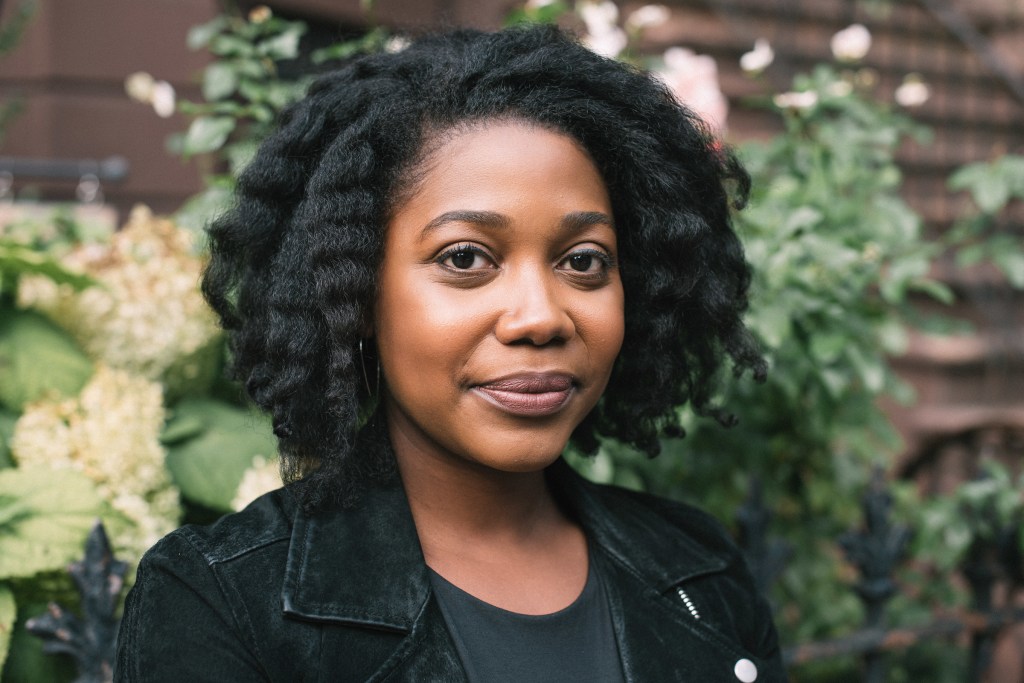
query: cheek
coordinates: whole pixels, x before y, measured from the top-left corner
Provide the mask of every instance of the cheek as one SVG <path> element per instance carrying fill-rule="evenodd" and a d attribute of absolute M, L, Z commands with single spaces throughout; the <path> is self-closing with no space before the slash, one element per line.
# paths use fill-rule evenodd
<path fill-rule="evenodd" d="M 603 299 L 585 308 L 580 314 L 579 325 L 587 334 L 589 351 L 595 364 L 603 366 L 604 373 L 610 373 L 612 365 L 620 352 L 624 337 L 624 297 L 621 285 L 617 284 L 602 291 Z"/>
<path fill-rule="evenodd" d="M 432 373 L 457 373 L 467 345 L 479 323 L 478 316 L 461 303 L 458 298 L 444 288 L 433 285 L 428 278 L 403 276 L 386 272 L 382 274 L 380 292 L 375 310 L 375 327 L 382 368 L 390 388 L 397 390 L 417 384 Z"/>

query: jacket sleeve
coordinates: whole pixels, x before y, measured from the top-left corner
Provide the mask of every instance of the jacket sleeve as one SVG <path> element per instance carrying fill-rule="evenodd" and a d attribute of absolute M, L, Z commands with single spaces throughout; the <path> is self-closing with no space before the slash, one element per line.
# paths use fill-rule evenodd
<path fill-rule="evenodd" d="M 177 683 L 181 681 L 218 682 L 267 680 L 256 657 L 242 636 L 239 620 L 225 598 L 213 569 L 205 559 L 179 531 L 165 538 L 145 555 L 139 566 L 135 585 L 128 595 L 118 637 L 113 679 L 118 682 Z"/>

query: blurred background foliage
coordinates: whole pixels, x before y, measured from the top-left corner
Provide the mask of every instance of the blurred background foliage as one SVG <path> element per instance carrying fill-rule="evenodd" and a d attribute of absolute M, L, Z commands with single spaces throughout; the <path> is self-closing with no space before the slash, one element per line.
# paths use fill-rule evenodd
<path fill-rule="evenodd" d="M 311 77 L 283 77 L 281 65 L 298 58 L 306 26 L 258 7 L 246 16 L 226 14 L 191 30 L 188 45 L 213 55 L 200 77 L 202 102 L 178 102 L 192 124 L 167 144 L 179 156 L 210 155 L 217 161 L 203 191 L 168 220 L 139 207 L 115 235 L 96 233 L 66 217 L 4 226 L 0 233 L 0 656 L 5 680 L 67 680 L 65 664 L 45 657 L 19 624 L 52 599 L 75 602 L 63 568 L 78 555 L 93 518 L 104 519 L 120 557 L 134 564 L 148 545 L 183 521 L 207 522 L 279 484 L 268 420 L 247 406 L 238 387 L 221 379 L 225 342 L 196 287 L 204 260 L 202 226 L 229 204 L 234 180 L 284 107 L 302 95 Z M 694 502 L 732 526 L 736 511 L 756 483 L 775 515 L 773 531 L 792 549 L 792 558 L 771 590 L 785 644 L 845 633 L 863 622 L 862 606 L 849 588 L 854 573 L 839 555 L 835 538 L 859 522 L 859 497 L 875 467 L 890 464 L 900 442 L 878 399 L 910 403 L 914 392 L 893 373 L 889 360 L 906 349 L 910 325 L 954 333 L 963 323 L 922 315 L 912 304 L 913 295 L 949 302 L 953 294 L 932 276 L 935 260 L 952 253 L 961 266 L 992 262 L 1014 286 L 1024 287 L 1024 253 L 1019 242 L 998 230 L 996 218 L 1008 203 L 1024 198 L 1024 157 L 1006 156 L 960 169 L 949 179 L 950 192 L 967 192 L 973 207 L 942 239 L 925 238 L 921 218 L 902 200 L 895 151 L 905 138 L 930 134 L 837 63 L 825 63 L 796 78 L 791 89 L 758 102 L 779 117 L 783 131 L 768 141 L 743 143 L 737 150 L 754 179 L 750 206 L 734 218 L 755 272 L 749 321 L 773 368 L 764 384 L 724 377 L 719 400 L 739 416 L 740 425 L 728 431 L 679 407 L 686 438 L 665 441 L 663 454 L 653 461 L 610 441 L 592 459 L 566 454 L 587 477 Z M 1021 519 L 1020 489 L 997 468 L 987 480 L 968 483 L 953 497 L 922 502 L 910 485 L 898 485 L 900 516 L 916 530 L 915 559 L 904 578 L 917 589 L 895 601 L 891 623 L 912 623 L 927 618 L 937 604 L 962 604 L 964 591 L 922 580 L 955 567 L 975 539 L 991 533 L 989 518 L 969 511 L 994 506 L 1003 520 Z M 603 3 L 531 3 L 513 10 L 508 22 L 557 21 L 578 27 L 593 48 L 658 72 L 671 85 L 671 65 L 687 55 L 646 56 L 634 48 L 649 18 L 620 18 Z M 375 27 L 360 37 L 323 48 L 311 56 L 317 69 L 327 69 L 363 52 L 404 49 L 406 39 Z M 963 666 L 954 650 L 924 645 L 894 673 L 898 680 L 948 680 Z M 853 663 L 840 660 L 797 671 L 799 680 L 838 680 L 856 675 Z M 137 100 L 151 100 L 155 81 L 147 74 L 132 74 L 125 87 Z M 751 77 L 771 66 L 763 51 Z"/>

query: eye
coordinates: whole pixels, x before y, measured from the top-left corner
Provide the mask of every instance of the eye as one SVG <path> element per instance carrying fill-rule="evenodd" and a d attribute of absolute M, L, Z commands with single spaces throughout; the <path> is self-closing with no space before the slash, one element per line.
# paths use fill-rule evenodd
<path fill-rule="evenodd" d="M 608 270 L 614 266 L 614 260 L 610 255 L 601 250 L 589 248 L 575 250 L 565 257 L 558 265 L 559 269 L 570 272 L 575 275 L 599 278 L 605 276 Z"/>
<path fill-rule="evenodd" d="M 442 252 L 435 261 L 447 269 L 462 271 L 494 268 L 493 262 L 487 254 L 477 246 L 469 244 L 460 244 Z"/>
<path fill-rule="evenodd" d="M 579 254 L 574 254 L 567 259 L 568 266 L 577 272 L 585 272 L 590 271 L 596 260 L 593 254 L 589 253 L 577 253 Z"/>

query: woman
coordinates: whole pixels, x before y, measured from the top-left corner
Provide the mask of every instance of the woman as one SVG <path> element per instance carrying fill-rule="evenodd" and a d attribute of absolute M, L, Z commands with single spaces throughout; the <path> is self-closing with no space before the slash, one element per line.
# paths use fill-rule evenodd
<path fill-rule="evenodd" d="M 684 402 L 727 423 L 729 416 L 709 404 L 713 378 L 728 355 L 737 371 L 765 369 L 741 322 L 750 274 L 729 220 L 725 183 L 733 181 L 742 200 L 748 177 L 695 118 L 650 77 L 592 54 L 552 27 L 485 33 L 465 31 L 421 40 L 401 53 L 366 57 L 317 82 L 283 120 L 239 181 L 237 206 L 211 227 L 213 257 L 203 290 L 231 334 L 235 372 L 255 402 L 272 414 L 288 485 L 209 528 L 180 528 L 147 553 L 126 606 L 116 660 L 118 680 L 661 681 L 774 681 L 784 679 L 772 620 L 736 550 L 713 520 L 688 506 L 584 482 L 559 459 L 567 444 L 592 453 L 600 437 L 615 438 L 654 455 Z"/>

